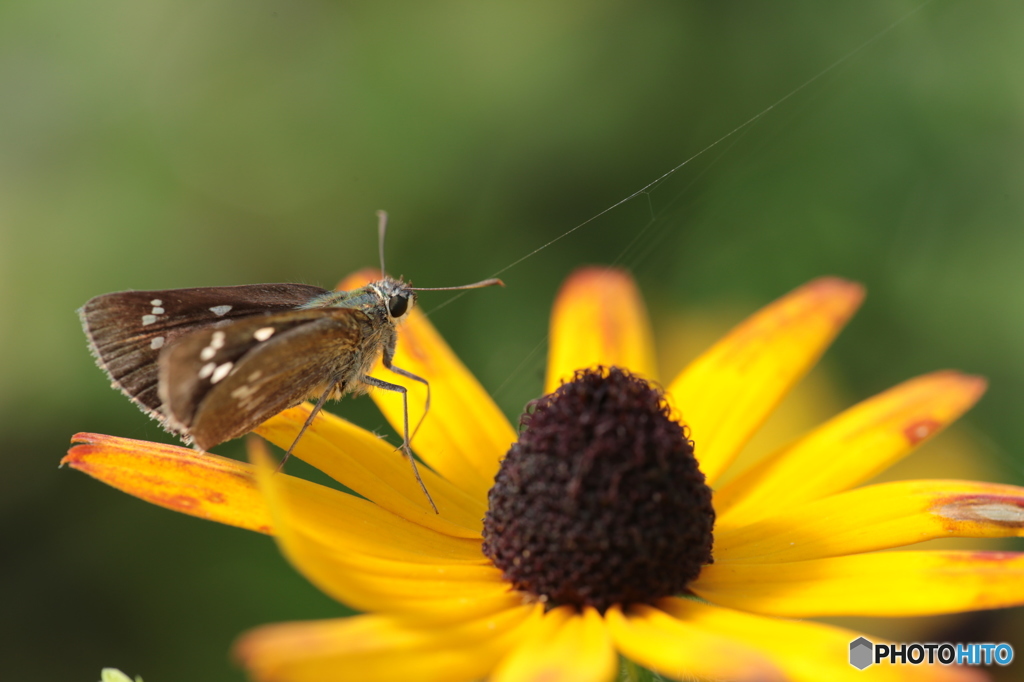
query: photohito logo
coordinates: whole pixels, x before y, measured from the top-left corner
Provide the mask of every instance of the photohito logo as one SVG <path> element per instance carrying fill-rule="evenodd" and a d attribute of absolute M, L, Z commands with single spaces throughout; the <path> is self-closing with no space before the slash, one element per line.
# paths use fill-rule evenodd
<path fill-rule="evenodd" d="M 854 668 L 863 670 L 875 663 L 880 663 L 887 660 L 892 665 L 901 664 L 918 665 L 923 663 L 949 665 L 995 665 L 1006 666 L 1012 662 L 1014 655 L 1013 647 L 1006 643 L 907 643 L 876 644 L 862 636 L 850 642 L 849 661 Z"/>

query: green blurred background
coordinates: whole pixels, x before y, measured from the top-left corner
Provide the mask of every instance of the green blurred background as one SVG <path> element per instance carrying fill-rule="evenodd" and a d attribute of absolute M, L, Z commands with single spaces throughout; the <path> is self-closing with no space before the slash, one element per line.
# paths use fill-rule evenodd
<path fill-rule="evenodd" d="M 88 354 L 74 310 L 92 295 L 118 290 L 291 281 L 331 286 L 348 272 L 376 262 L 375 209 L 389 210 L 388 269 L 426 287 L 459 284 L 486 277 L 632 194 L 784 97 L 777 107 L 644 193 L 503 273 L 508 289 L 469 292 L 431 317 L 511 417 L 541 389 L 547 312 L 560 281 L 578 264 L 619 262 L 635 272 L 658 324 L 693 309 L 747 312 L 815 276 L 834 273 L 867 283 L 868 303 L 825 359 L 836 391 L 847 404 L 921 372 L 949 366 L 988 375 L 992 389 L 965 422 L 977 450 L 1006 482 L 1024 482 L 1020 412 L 1024 393 L 1024 3 L 936 0 L 884 34 L 915 2 L 495 2 L 367 3 L 193 0 L 68 2 L 8 0 L 0 5 L 0 431 L 2 532 L 0 666 L 4 679 L 93 681 L 106 664 L 159 681 L 242 680 L 225 653 L 236 633 L 264 622 L 334 616 L 345 612 L 287 567 L 268 538 L 154 508 L 69 470 L 56 469 L 73 432 L 96 431 L 152 440 L 167 437 L 108 384 Z M 1024 653 L 1010 613 L 957 620 L 971 641 L 1010 640 Z M 331 409 L 373 430 L 384 424 L 367 398 L 335 404 Z M 420 297 L 427 311 L 451 297 L 440 293 Z M 239 456 L 237 442 L 218 449 Z"/>

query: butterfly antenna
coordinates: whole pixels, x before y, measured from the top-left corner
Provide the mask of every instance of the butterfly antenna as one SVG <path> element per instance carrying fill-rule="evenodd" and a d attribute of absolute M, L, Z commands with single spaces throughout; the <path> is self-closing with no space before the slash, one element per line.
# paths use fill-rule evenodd
<path fill-rule="evenodd" d="M 388 215 L 386 211 L 382 210 L 377 210 L 378 224 L 378 230 L 379 236 L 378 243 L 381 274 L 386 274 L 384 254 L 384 246 Z"/>
<path fill-rule="evenodd" d="M 459 286 L 445 287 L 435 287 L 425 288 L 417 287 L 411 289 L 415 291 L 437 291 L 458 290 L 482 288 L 492 286 L 505 286 L 502 280 L 495 278 L 491 278 L 471 284 Z"/>

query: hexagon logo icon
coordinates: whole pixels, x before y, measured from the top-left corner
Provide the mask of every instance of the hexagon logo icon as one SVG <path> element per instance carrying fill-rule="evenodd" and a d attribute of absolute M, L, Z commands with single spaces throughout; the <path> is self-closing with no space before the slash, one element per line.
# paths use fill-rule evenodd
<path fill-rule="evenodd" d="M 864 637 L 860 637 L 850 643 L 849 661 L 852 666 L 860 670 L 863 670 L 873 664 L 873 644 Z"/>

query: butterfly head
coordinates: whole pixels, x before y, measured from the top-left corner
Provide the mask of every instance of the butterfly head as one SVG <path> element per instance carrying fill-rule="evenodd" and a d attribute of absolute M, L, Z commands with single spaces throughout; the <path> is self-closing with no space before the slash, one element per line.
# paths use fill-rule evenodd
<path fill-rule="evenodd" d="M 370 286 L 377 292 L 387 312 L 389 319 L 393 322 L 398 322 L 405 318 L 416 302 L 416 295 L 413 289 L 405 282 L 386 277 Z"/>

